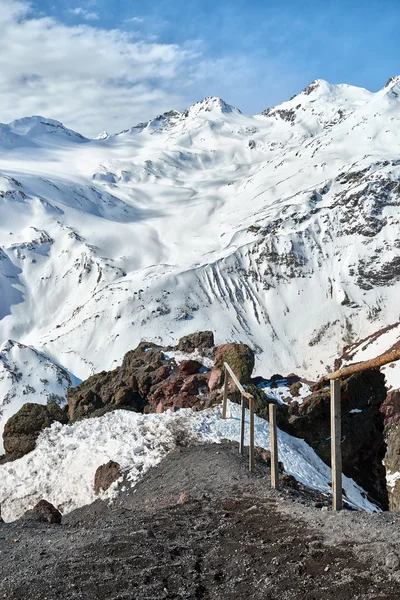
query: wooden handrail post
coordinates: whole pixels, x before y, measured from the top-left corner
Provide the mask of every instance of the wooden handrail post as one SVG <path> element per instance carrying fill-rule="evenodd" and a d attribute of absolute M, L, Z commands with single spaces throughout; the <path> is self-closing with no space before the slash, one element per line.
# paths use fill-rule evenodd
<path fill-rule="evenodd" d="M 277 425 L 276 422 L 276 404 L 270 404 L 269 407 L 270 434 L 270 441 L 271 463 L 271 486 L 275 489 L 279 489 L 279 477 L 278 454 Z"/>
<path fill-rule="evenodd" d="M 245 399 L 242 393 L 241 398 L 241 411 L 240 432 L 240 439 L 239 450 L 240 454 L 243 454 L 244 450 L 244 445 L 245 423 Z"/>
<path fill-rule="evenodd" d="M 252 472 L 254 471 L 254 399 L 252 396 L 249 400 L 249 471 Z"/>
<path fill-rule="evenodd" d="M 342 465 L 341 442 L 341 390 L 340 379 L 333 379 L 331 382 L 331 454 L 332 480 L 332 511 L 338 511 L 342 509 Z"/>
<path fill-rule="evenodd" d="M 224 380 L 223 401 L 222 414 L 222 419 L 226 419 L 227 413 L 227 408 L 228 392 L 229 378 L 229 374 L 226 368 L 227 367 L 224 367 L 224 371 L 225 375 Z"/>

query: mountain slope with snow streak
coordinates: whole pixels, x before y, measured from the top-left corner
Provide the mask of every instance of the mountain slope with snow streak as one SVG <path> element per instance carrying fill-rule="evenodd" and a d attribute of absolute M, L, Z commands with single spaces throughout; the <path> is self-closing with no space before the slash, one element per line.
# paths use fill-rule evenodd
<path fill-rule="evenodd" d="M 343 347 L 399 319 L 400 257 L 400 77 L 394 77 L 376 94 L 347 85 L 334 86 L 318 79 L 290 101 L 256 116 L 247 116 L 218 98 L 208 98 L 183 112 L 172 111 L 116 135 L 103 134 L 89 141 L 55 121 L 36 116 L 0 126 L 0 343 L 13 340 L 34 349 L 78 379 L 119 364 L 125 352 L 144 339 L 169 344 L 191 331 L 213 329 L 217 343 L 241 340 L 257 350 L 257 373 L 296 372 L 311 378 L 324 374 Z"/>

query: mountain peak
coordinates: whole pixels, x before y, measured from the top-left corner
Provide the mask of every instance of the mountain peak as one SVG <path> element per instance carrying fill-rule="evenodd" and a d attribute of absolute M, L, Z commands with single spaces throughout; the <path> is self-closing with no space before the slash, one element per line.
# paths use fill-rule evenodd
<path fill-rule="evenodd" d="M 240 110 L 228 104 L 223 100 L 219 97 L 214 96 L 212 97 L 206 97 L 201 101 L 194 104 L 185 111 L 184 116 L 197 116 L 203 113 L 212 112 L 217 112 L 225 114 L 229 114 L 235 112 L 241 114 Z"/>
<path fill-rule="evenodd" d="M 18 119 L 8 124 L 9 130 L 13 133 L 21 136 L 34 137 L 46 134 L 61 134 L 70 137 L 74 137 L 83 140 L 87 139 L 80 134 L 67 128 L 60 122 L 56 120 L 42 117 L 43 116 L 35 115 L 34 116 Z"/>

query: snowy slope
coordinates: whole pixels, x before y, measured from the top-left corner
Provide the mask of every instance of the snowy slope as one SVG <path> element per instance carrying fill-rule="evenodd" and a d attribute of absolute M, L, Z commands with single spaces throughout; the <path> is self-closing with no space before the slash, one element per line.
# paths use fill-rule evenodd
<path fill-rule="evenodd" d="M 257 372 L 264 375 L 295 372 L 312 379 L 325 373 L 344 347 L 399 319 L 400 257 L 400 77 L 396 77 L 376 94 L 347 85 L 333 86 L 319 79 L 287 103 L 250 117 L 217 98 L 208 98 L 182 113 L 173 111 L 116 135 L 103 134 L 90 141 L 54 121 L 35 116 L 0 127 L 0 344 L 12 339 L 39 352 L 81 380 L 97 370 L 112 368 L 142 339 L 172 344 L 178 337 L 200 329 L 214 329 L 217 343 L 233 340 L 247 342 L 258 352 Z"/>
<path fill-rule="evenodd" d="M 56 423 L 42 433 L 35 450 L 19 460 L 0 466 L 0 503 L 4 519 L 8 522 L 19 517 L 44 497 L 65 513 L 94 501 L 93 481 L 97 467 L 111 460 L 117 461 L 133 486 L 148 469 L 160 462 L 167 452 L 176 446 L 176 441 L 183 432 L 186 439 L 219 443 L 223 438 L 238 441 L 240 433 L 240 406 L 229 403 L 228 420 L 222 420 L 219 408 L 197 413 L 187 409 L 174 413 L 143 415 L 126 411 L 117 411 L 95 419 L 88 419 L 70 426 Z M 279 456 L 287 472 L 296 476 L 299 481 L 326 494 L 330 494 L 331 471 L 305 442 L 279 431 Z M 343 477 L 343 486 L 349 503 L 370 512 L 379 510 L 367 500 L 365 492 L 349 478 Z M 255 417 L 255 444 L 269 450 L 269 423 L 260 418 Z M 115 493 L 115 486 L 102 496 L 112 498 Z"/>

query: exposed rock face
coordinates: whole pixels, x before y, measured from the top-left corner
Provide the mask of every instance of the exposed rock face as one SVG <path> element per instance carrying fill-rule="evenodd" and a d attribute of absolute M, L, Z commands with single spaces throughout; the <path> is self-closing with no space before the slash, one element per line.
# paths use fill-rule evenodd
<path fill-rule="evenodd" d="M 116 481 L 121 477 L 121 470 L 120 466 L 117 462 L 110 460 L 109 462 L 103 465 L 99 466 L 95 473 L 94 486 L 95 495 L 99 495 L 101 491 L 105 491 Z"/>
<path fill-rule="evenodd" d="M 55 421 L 65 424 L 68 422 L 67 414 L 57 405 L 53 403 L 46 405 L 28 403 L 23 405 L 21 409 L 7 421 L 3 434 L 3 440 L 6 457 L 12 459 L 20 458 L 31 451 L 35 448 L 37 438 L 42 430 L 49 426 Z"/>
<path fill-rule="evenodd" d="M 384 459 L 387 475 L 386 473 L 389 499 L 389 509 L 392 511 L 400 511 L 400 390 L 394 390 L 389 392 L 385 401 L 382 405 L 381 410 L 384 416 L 386 448 L 386 454 Z"/>
<path fill-rule="evenodd" d="M 42 499 L 34 506 L 34 508 L 26 512 L 22 519 L 32 520 L 40 522 L 47 522 L 51 524 L 61 524 L 62 516 L 59 510 L 46 500 Z"/>
<path fill-rule="evenodd" d="M 201 332 L 197 332 L 186 336 L 180 339 L 177 346 L 177 350 L 189 353 L 199 350 L 203 355 L 210 355 L 214 347 L 214 336 L 212 331 L 203 331 Z"/>
<path fill-rule="evenodd" d="M 152 385 L 168 376 L 173 362 L 164 358 L 164 348 L 150 343 L 143 342 L 134 350 L 127 353 L 124 358 L 121 366 L 110 372 L 104 371 L 89 378 L 76 387 L 68 390 L 69 417 L 73 421 L 90 416 L 96 416 L 108 411 L 123 407 L 142 413 L 147 403 L 146 398 Z"/>
<path fill-rule="evenodd" d="M 382 507 L 387 508 L 388 500 L 384 467 L 382 461 L 385 455 L 384 420 L 380 408 L 386 397 L 385 378 L 378 370 L 371 370 L 348 377 L 341 382 L 343 473 L 352 478 L 368 492 L 373 500 L 377 501 Z M 304 439 L 311 445 L 326 464 L 330 465 L 330 389 L 317 384 L 314 388 L 313 394 L 298 407 L 298 414 L 288 415 L 287 428 L 288 432 Z"/>
<path fill-rule="evenodd" d="M 89 378 L 78 386 L 69 390 L 68 395 L 69 417 L 73 421 L 83 418 L 99 416 L 106 412 L 120 408 L 142 412 L 162 412 L 167 409 L 188 408 L 200 409 L 207 408 L 215 402 L 217 395 L 209 393 L 208 386 L 209 374 L 200 361 L 191 359 L 183 361 L 178 365 L 174 359 L 167 356 L 167 348 L 143 341 L 136 349 L 128 352 L 125 356 L 121 366 L 110 372 L 102 372 Z M 181 339 L 177 347 L 189 353 L 196 349 L 202 354 L 210 355 L 213 351 L 213 332 L 199 332 Z"/>
<path fill-rule="evenodd" d="M 209 386 L 211 390 L 216 390 L 222 385 L 223 379 L 224 362 L 227 362 L 241 383 L 245 384 L 250 382 L 255 362 L 254 352 L 245 344 L 228 343 L 218 347 L 215 354 L 214 365 L 211 373 Z M 236 388 L 231 380 L 230 385 L 231 389 Z"/>

